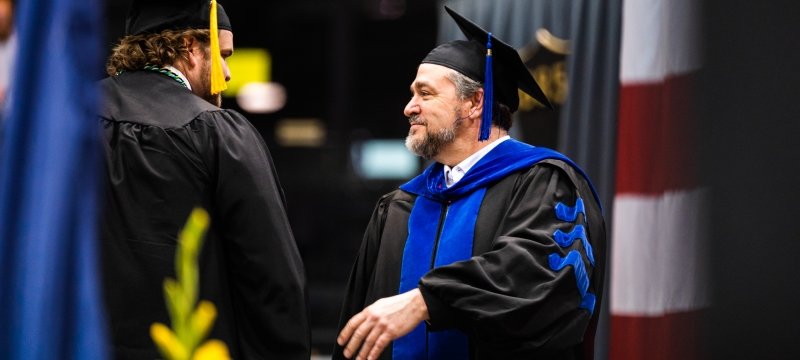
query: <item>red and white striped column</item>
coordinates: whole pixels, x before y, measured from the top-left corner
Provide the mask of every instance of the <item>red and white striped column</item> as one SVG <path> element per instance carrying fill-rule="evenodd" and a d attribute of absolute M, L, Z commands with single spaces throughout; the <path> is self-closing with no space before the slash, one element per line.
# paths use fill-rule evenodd
<path fill-rule="evenodd" d="M 623 14 L 620 97 L 616 181 L 613 221 L 610 294 L 611 328 L 610 359 L 694 359 L 700 357 L 698 343 L 700 317 L 710 301 L 705 263 L 706 219 L 704 206 L 706 193 L 697 180 L 697 128 L 699 119 L 692 105 L 694 101 L 694 82 L 702 60 L 701 56 L 698 2 L 691 0 L 625 0 Z"/>

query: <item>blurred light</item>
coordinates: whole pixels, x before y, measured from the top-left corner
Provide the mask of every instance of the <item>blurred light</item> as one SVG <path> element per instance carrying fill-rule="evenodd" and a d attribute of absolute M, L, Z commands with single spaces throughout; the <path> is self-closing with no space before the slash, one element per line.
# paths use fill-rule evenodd
<path fill-rule="evenodd" d="M 416 156 L 406 149 L 403 138 L 394 140 L 369 140 L 353 144 L 351 148 L 351 160 L 356 173 L 360 176 L 367 179 L 409 179 L 418 173 L 420 164 L 419 160 Z"/>
<path fill-rule="evenodd" d="M 278 83 L 270 82 L 253 82 L 244 85 L 240 88 L 236 97 L 238 105 L 244 110 L 250 113 L 271 113 L 280 110 L 286 104 L 286 92 L 284 87 Z"/>
<path fill-rule="evenodd" d="M 406 0 L 380 0 L 379 7 L 379 11 L 381 15 L 385 18 L 390 19 L 395 19 L 400 17 L 405 14 L 406 8 Z"/>
<path fill-rule="evenodd" d="M 226 59 L 227 64 L 231 73 L 231 79 L 228 83 L 228 89 L 223 92 L 223 96 L 230 97 L 236 97 L 242 87 L 249 83 L 256 82 L 261 82 L 265 83 L 270 81 L 271 67 L 271 57 L 269 53 L 266 49 L 256 48 L 237 48 L 232 56 Z"/>
<path fill-rule="evenodd" d="M 318 147 L 323 145 L 326 140 L 326 130 L 323 122 L 318 119 L 285 119 L 280 121 L 276 125 L 276 129 L 275 134 L 277 143 L 282 146 L 293 147 Z"/>
<path fill-rule="evenodd" d="M 368 17 L 375 20 L 395 20 L 405 15 L 407 6 L 406 0 L 365 0 L 364 4 Z"/>

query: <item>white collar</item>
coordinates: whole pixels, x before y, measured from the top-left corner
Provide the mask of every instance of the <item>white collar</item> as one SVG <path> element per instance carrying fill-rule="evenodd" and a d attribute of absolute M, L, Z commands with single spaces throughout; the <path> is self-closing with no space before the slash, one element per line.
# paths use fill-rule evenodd
<path fill-rule="evenodd" d="M 494 141 L 478 151 L 474 153 L 452 168 L 444 164 L 445 183 L 448 188 L 452 186 L 463 178 L 464 175 L 481 159 L 497 146 L 511 137 L 507 135 Z"/>
<path fill-rule="evenodd" d="M 167 65 L 163 67 L 173 72 L 177 75 L 182 79 L 189 90 L 192 90 L 191 86 L 188 80 L 184 74 L 181 71 L 174 67 L 170 65 Z"/>

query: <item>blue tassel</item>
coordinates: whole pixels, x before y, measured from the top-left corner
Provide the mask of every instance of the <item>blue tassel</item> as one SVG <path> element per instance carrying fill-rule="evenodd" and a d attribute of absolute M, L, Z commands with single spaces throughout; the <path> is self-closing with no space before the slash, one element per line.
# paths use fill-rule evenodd
<path fill-rule="evenodd" d="M 491 33 L 488 33 L 487 48 L 485 67 L 484 86 L 484 100 L 479 141 L 486 141 L 489 137 L 491 130 L 493 110 L 493 70 Z"/>

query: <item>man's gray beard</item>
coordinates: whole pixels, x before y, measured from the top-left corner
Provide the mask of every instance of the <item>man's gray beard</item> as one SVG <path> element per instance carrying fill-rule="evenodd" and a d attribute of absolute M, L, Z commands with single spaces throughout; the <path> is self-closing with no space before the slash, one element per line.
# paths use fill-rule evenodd
<path fill-rule="evenodd" d="M 405 142 L 407 149 L 418 156 L 428 160 L 438 155 L 441 150 L 444 146 L 453 143 L 456 137 L 457 128 L 462 124 L 462 118 L 457 118 L 451 127 L 441 129 L 435 132 L 427 131 L 424 138 L 420 140 L 414 139 L 410 130 Z"/>

